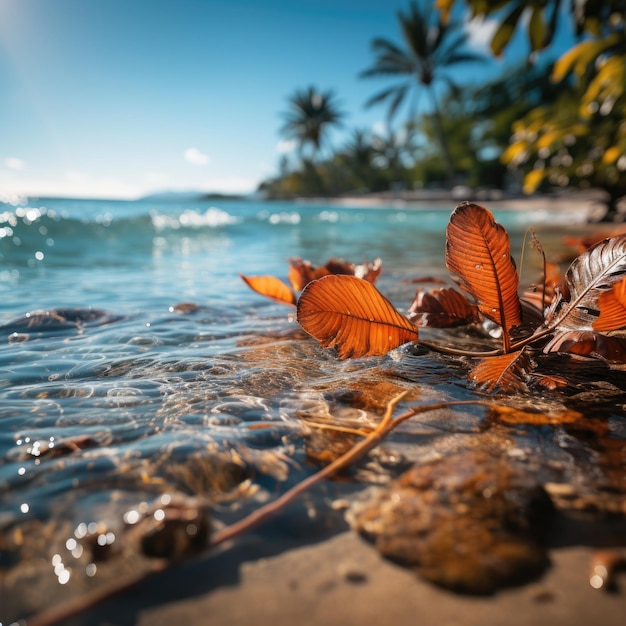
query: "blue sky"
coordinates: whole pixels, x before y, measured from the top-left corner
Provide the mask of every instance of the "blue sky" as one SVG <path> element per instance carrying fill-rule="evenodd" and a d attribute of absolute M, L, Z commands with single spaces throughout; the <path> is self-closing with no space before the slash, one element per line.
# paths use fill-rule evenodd
<path fill-rule="evenodd" d="M 346 127 L 371 127 L 384 121 L 385 108 L 364 109 L 365 100 L 385 85 L 385 81 L 358 79 L 359 72 L 371 65 L 370 41 L 378 36 L 400 41 L 396 13 L 408 6 L 408 0 L 0 0 L 0 195 L 18 193 L 36 196 L 133 197 L 160 190 L 193 190 L 223 192 L 252 192 L 260 181 L 276 172 L 281 150 L 286 149 L 279 132 L 288 97 L 295 89 L 313 85 L 324 90 L 333 88 L 346 114 Z M 480 46 L 490 25 L 481 26 L 473 43 Z"/>

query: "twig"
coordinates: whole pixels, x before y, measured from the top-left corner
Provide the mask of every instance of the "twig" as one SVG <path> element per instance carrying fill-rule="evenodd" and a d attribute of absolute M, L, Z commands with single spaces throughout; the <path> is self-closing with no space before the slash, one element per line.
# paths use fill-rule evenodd
<path fill-rule="evenodd" d="M 243 519 L 213 534 L 209 546 L 214 547 L 226 541 L 236 537 L 255 528 L 275 515 L 305 491 L 322 480 L 335 474 L 361 458 L 382 441 L 391 429 L 389 427 L 395 407 L 407 394 L 407 390 L 390 400 L 382 420 L 378 427 L 349 450 L 325 467 L 298 483 L 275 500 L 261 507 Z"/>
<path fill-rule="evenodd" d="M 271 519 L 308 489 L 325 479 L 330 477 L 357 461 L 378 445 L 397 425 L 418 414 L 462 405 L 492 406 L 489 402 L 477 400 L 442 402 L 435 404 L 413 407 L 393 420 L 393 413 L 397 405 L 409 392 L 406 390 L 393 398 L 387 405 L 385 413 L 379 425 L 363 439 L 334 461 L 289 489 L 282 496 L 258 509 L 239 521 L 213 534 L 210 539 L 209 550 L 227 541 L 235 539 Z M 93 608 L 99 604 L 131 590 L 154 576 L 181 564 L 181 560 L 171 561 L 159 560 L 154 563 L 151 570 L 140 574 L 129 580 L 119 581 L 41 612 L 25 620 L 27 626 L 54 626 Z"/>

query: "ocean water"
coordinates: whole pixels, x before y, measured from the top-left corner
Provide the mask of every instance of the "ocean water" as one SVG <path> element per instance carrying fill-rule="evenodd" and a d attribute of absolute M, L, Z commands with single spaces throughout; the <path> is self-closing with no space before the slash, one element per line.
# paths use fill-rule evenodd
<path fill-rule="evenodd" d="M 448 277 L 444 264 L 445 227 L 452 209 L 349 208 L 324 204 L 225 200 L 199 201 L 104 201 L 41 199 L 18 206 L 0 204 L 0 534 L 4 533 L 4 562 L 15 568 L 28 552 L 5 539 L 17 530 L 31 538 L 45 535 L 36 554 L 45 561 L 38 582 L 49 594 L 76 578 L 94 575 L 89 560 L 66 545 L 91 523 L 120 524 L 126 510 L 170 490 L 204 497 L 240 484 L 231 467 L 234 462 L 251 484 L 270 491 L 308 472 L 301 445 L 300 416 L 303 410 L 325 412 L 328 386 L 400 376 L 422 386 L 425 397 L 466 398 L 470 392 L 433 356 L 420 364 L 410 355 L 340 362 L 300 332 L 290 309 L 253 294 L 237 274 L 287 276 L 287 258 L 298 256 L 320 265 L 334 255 L 356 263 L 381 257 L 384 271 L 376 284 L 400 310 L 407 310 L 415 290 L 414 277 Z M 529 226 L 535 226 L 547 249 L 561 249 L 564 231 L 582 229 L 563 213 L 503 211 L 490 207 L 511 234 L 515 255 Z M 45 606 L 45 600 L 21 599 L 13 606 L 13 616 Z M 64 555 L 66 568 L 50 567 L 56 555 Z"/>

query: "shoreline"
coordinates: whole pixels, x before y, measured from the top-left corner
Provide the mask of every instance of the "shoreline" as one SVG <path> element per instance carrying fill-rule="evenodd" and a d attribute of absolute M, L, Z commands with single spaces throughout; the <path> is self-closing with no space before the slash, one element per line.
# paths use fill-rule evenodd
<path fill-rule="evenodd" d="M 469 193 L 437 191 L 403 192 L 396 193 L 392 192 L 342 196 L 299 197 L 287 200 L 302 205 L 318 204 L 329 206 L 340 206 L 346 208 L 367 208 L 378 209 L 387 207 L 392 209 L 413 210 L 434 209 L 451 210 L 462 202 L 467 201 L 482 205 L 488 208 L 498 210 L 525 211 L 545 210 L 562 212 L 569 211 L 585 214 L 588 220 L 604 208 L 601 193 L 591 191 L 587 192 L 567 191 L 557 195 L 535 195 L 507 194 L 496 190 L 473 193 L 469 189 Z"/>

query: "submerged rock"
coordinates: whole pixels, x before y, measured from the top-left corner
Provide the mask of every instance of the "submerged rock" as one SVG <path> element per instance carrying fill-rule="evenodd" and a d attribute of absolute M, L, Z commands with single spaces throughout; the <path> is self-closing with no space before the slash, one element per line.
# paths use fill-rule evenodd
<path fill-rule="evenodd" d="M 553 510 L 552 502 L 536 479 L 513 466 L 498 450 L 466 450 L 425 465 L 415 465 L 369 501 L 355 506 L 350 514 L 352 525 L 361 533 L 371 539 L 384 556 L 416 570 L 422 577 L 434 583 L 460 592 L 478 594 L 490 593 L 501 587 L 520 583 L 538 575 L 546 568 L 549 562 L 542 540 L 549 528 Z"/>

